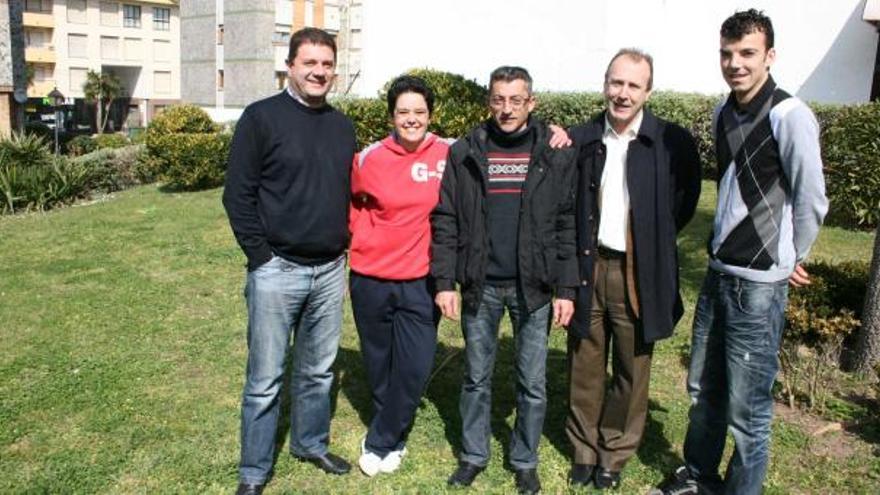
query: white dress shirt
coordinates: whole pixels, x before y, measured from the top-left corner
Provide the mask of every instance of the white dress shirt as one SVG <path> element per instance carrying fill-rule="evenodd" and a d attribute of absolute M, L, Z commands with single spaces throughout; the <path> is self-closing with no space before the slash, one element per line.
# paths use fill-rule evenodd
<path fill-rule="evenodd" d="M 635 139 L 642 122 L 643 112 L 641 109 L 634 119 L 623 133 L 618 134 L 606 119 L 605 128 L 602 140 L 606 148 L 606 158 L 600 185 L 600 222 L 598 232 L 598 245 L 617 251 L 625 252 L 629 218 L 629 197 L 626 179 L 626 164 L 628 147 L 631 141 Z"/>

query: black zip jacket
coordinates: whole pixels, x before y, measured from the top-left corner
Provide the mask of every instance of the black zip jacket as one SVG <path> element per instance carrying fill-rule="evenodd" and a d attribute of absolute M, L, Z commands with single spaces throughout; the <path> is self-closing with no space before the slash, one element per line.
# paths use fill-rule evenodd
<path fill-rule="evenodd" d="M 509 239 L 517 244 L 518 283 L 523 292 L 527 311 L 531 312 L 549 302 L 552 296 L 573 300 L 575 287 L 578 281 L 574 218 L 576 175 L 575 170 L 576 148 L 552 149 L 548 145 L 549 133 L 544 124 L 534 119 L 531 123 L 536 133 L 535 145 L 531 153 L 531 161 L 521 196 L 517 239 Z M 436 279 L 437 291 L 454 290 L 456 281 L 460 286 L 465 309 L 475 311 L 480 302 L 488 263 L 489 241 L 487 230 L 487 167 L 486 150 L 489 122 L 482 124 L 451 146 L 440 190 L 440 201 L 432 213 L 431 275 Z"/>

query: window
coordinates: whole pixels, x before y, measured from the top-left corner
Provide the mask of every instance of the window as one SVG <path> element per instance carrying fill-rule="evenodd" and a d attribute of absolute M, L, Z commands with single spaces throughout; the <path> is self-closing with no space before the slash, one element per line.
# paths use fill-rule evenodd
<path fill-rule="evenodd" d="M 157 94 L 171 94 L 171 71 L 154 71 L 154 92 Z"/>
<path fill-rule="evenodd" d="M 276 89 L 281 90 L 285 89 L 287 82 L 287 72 L 283 71 L 275 71 L 276 81 Z"/>
<path fill-rule="evenodd" d="M 224 87 L 224 71 L 221 69 L 217 71 L 217 91 L 223 91 Z"/>
<path fill-rule="evenodd" d="M 219 45 L 223 45 L 224 31 L 224 24 L 223 26 L 222 24 L 218 26 L 217 31 L 217 42 L 215 42 Z"/>
<path fill-rule="evenodd" d="M 124 56 L 126 60 L 135 61 L 143 60 L 144 56 L 143 49 L 142 40 L 134 38 L 125 38 L 124 43 Z"/>
<path fill-rule="evenodd" d="M 68 34 L 68 56 L 72 58 L 87 58 L 87 43 L 88 37 L 84 34 Z"/>
<path fill-rule="evenodd" d="M 101 2 L 100 7 L 100 13 L 101 25 L 106 26 L 119 26 L 119 21 L 118 4 L 114 2 Z"/>
<path fill-rule="evenodd" d="M 34 82 L 42 82 L 51 81 L 53 76 L 53 68 L 50 66 L 42 64 L 33 64 L 34 74 Z"/>
<path fill-rule="evenodd" d="M 170 30 L 170 19 L 171 17 L 169 8 L 154 7 L 153 12 L 153 29 L 159 31 L 166 31 Z"/>
<path fill-rule="evenodd" d="M 289 40 L 291 35 L 291 26 L 283 24 L 276 24 L 275 29 L 272 36 L 272 40 L 273 44 L 285 45 L 289 44 Z"/>
<path fill-rule="evenodd" d="M 25 37 L 26 47 L 31 48 L 51 48 L 51 31 L 42 29 L 24 29 Z"/>
<path fill-rule="evenodd" d="M 123 27 L 137 28 L 141 27 L 141 7 L 136 5 L 123 5 Z"/>
<path fill-rule="evenodd" d="M 87 11 L 86 0 L 68 0 L 67 5 L 67 18 L 68 22 L 73 23 L 83 24 L 87 23 Z"/>
<path fill-rule="evenodd" d="M 83 85 L 86 83 L 88 69 L 84 68 L 73 68 L 73 67 L 69 69 L 69 87 L 71 92 L 82 93 L 83 89 Z"/>
<path fill-rule="evenodd" d="M 159 62 L 169 62 L 171 57 L 170 41 L 165 40 L 153 40 L 153 60 Z"/>
<path fill-rule="evenodd" d="M 52 0 L 26 0 L 25 11 L 30 12 L 39 12 L 46 13 L 51 12 L 52 8 Z"/>
<path fill-rule="evenodd" d="M 120 41 L 118 37 L 112 37 L 102 36 L 100 41 L 101 53 L 101 57 L 104 59 L 120 59 Z"/>

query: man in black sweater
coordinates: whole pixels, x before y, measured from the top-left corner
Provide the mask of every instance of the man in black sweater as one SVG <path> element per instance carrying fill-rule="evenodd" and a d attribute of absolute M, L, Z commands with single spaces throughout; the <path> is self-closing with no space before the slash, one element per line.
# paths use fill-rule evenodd
<path fill-rule="evenodd" d="M 574 220 L 575 148 L 551 149 L 548 127 L 529 116 L 535 105 L 528 71 L 518 67 L 500 67 L 491 73 L 489 106 L 493 117 L 452 146 L 442 180 L 440 201 L 432 215 L 432 270 L 438 292 L 435 299 L 444 316 L 457 320 L 460 307 L 454 284 L 459 283 L 463 297 L 462 326 L 466 348 L 466 371 L 461 391 L 462 445 L 458 467 L 447 482 L 454 486 L 469 486 L 489 462 L 491 403 L 491 382 L 498 343 L 498 330 L 505 308 L 511 317 L 516 351 L 515 359 L 517 419 L 511 436 L 510 461 L 516 473 L 516 487 L 522 493 L 536 493 L 541 489 L 537 473 L 538 449 L 546 408 L 545 375 L 548 333 L 551 319 L 558 325 L 567 325 L 572 314 L 577 273 Z"/>
<path fill-rule="evenodd" d="M 291 35 L 288 61 L 289 86 L 285 91 L 247 106 L 238 122 L 231 148 L 223 200 L 235 237 L 247 257 L 248 361 L 242 404 L 240 477 L 238 495 L 260 494 L 272 469 L 285 361 L 292 331 L 294 340 L 290 386 L 291 390 L 290 449 L 295 458 L 312 463 L 329 473 L 343 474 L 351 470 L 348 462 L 328 452 L 332 371 L 341 331 L 345 265 L 344 252 L 348 243 L 347 215 L 350 196 L 350 169 L 356 145 L 352 122 L 325 102 L 334 77 L 336 50 L 334 39 L 320 29 L 306 28 Z"/>

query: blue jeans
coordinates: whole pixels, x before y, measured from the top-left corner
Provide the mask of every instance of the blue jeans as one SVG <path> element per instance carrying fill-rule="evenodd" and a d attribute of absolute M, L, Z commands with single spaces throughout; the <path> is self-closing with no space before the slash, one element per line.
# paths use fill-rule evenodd
<path fill-rule="evenodd" d="M 302 265 L 277 257 L 248 273 L 245 291 L 248 309 L 248 360 L 242 404 L 240 480 L 246 483 L 264 483 L 272 469 L 285 361 L 293 332 L 294 340 L 290 384 L 291 405 L 290 420 L 290 450 L 294 455 L 308 457 L 326 454 L 329 437 L 330 409 L 330 390 L 333 379 L 331 367 L 336 357 L 341 330 L 344 287 L 344 255 L 327 264 L 312 266 Z"/>
<path fill-rule="evenodd" d="M 771 283 L 754 282 L 708 269 L 695 311 L 692 341 L 692 350 L 687 385 L 691 401 L 688 430 L 684 447 L 685 462 L 691 475 L 709 485 L 721 484 L 718 473 L 728 426 L 733 434 L 736 448 L 728 465 L 723 485 L 725 493 L 743 495 L 760 494 L 767 468 L 774 401 L 771 391 L 778 371 L 778 353 L 784 321 L 788 290 L 787 280 Z"/>
<path fill-rule="evenodd" d="M 478 308 L 463 308 L 462 323 L 466 356 L 466 370 L 460 398 L 460 412 L 462 419 L 462 449 L 460 460 L 480 466 L 487 466 L 490 452 L 491 418 L 491 384 L 497 348 L 499 324 L 506 307 L 512 323 L 515 341 L 516 421 L 511 437 L 510 452 L 510 463 L 516 469 L 534 468 L 538 461 L 538 447 L 546 411 L 545 375 L 548 337 L 551 316 L 549 303 L 531 313 L 525 313 L 525 303 L 515 287 L 500 287 L 486 286 L 483 290 L 482 299 Z"/>

